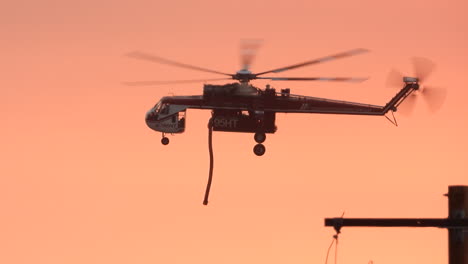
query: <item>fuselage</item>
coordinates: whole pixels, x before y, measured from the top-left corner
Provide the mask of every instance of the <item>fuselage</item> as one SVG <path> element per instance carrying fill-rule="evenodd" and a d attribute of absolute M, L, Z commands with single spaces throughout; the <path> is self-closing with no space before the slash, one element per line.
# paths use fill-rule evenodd
<path fill-rule="evenodd" d="M 280 93 L 271 88 L 261 90 L 247 84 L 235 83 L 224 85 L 205 85 L 203 95 L 185 96 L 174 96 L 164 97 L 146 113 L 146 123 L 153 130 L 165 133 L 182 133 L 185 129 L 186 110 L 190 108 L 195 109 L 212 109 L 214 129 L 216 131 L 245 132 L 257 132 L 272 133 L 276 132 L 275 119 L 275 113 L 312 113 L 335 114 L 370 115 L 384 115 L 384 107 L 380 106 L 321 98 L 291 95 L 288 89 L 282 89 Z"/>

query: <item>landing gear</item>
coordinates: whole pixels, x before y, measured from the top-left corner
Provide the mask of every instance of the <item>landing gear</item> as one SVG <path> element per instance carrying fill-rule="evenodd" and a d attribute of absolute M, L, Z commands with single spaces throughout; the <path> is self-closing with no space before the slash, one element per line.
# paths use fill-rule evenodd
<path fill-rule="evenodd" d="M 254 138 L 257 143 L 263 143 L 266 139 L 266 135 L 265 133 L 257 132 L 256 134 L 255 132 Z"/>
<path fill-rule="evenodd" d="M 258 156 L 260 156 L 264 155 L 264 154 L 266 150 L 265 146 L 263 144 L 259 143 L 260 144 L 256 144 L 253 149 L 254 153 Z"/>
<path fill-rule="evenodd" d="M 163 135 L 162 140 L 161 138 L 161 143 L 164 145 L 168 145 L 169 143 L 169 138 L 168 138 Z"/>
<path fill-rule="evenodd" d="M 264 155 L 264 154 L 266 150 L 265 146 L 262 144 L 266 139 L 266 134 L 262 132 L 256 132 L 254 136 L 254 139 L 258 144 L 255 145 L 253 149 L 255 155 L 260 156 Z"/>

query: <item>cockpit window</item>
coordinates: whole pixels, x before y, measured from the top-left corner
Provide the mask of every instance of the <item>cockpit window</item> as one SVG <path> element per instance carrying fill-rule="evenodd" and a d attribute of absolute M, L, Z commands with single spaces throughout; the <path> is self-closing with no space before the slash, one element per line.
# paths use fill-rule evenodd
<path fill-rule="evenodd" d="M 169 113 L 169 104 L 166 103 L 162 103 L 161 101 L 157 103 L 154 107 L 156 113 L 160 113 L 164 115 Z"/>
<path fill-rule="evenodd" d="M 168 114 L 169 112 L 169 105 L 165 103 L 163 104 L 162 105 L 160 111 L 161 114 Z"/>
<path fill-rule="evenodd" d="M 159 111 L 161 107 L 161 102 L 159 101 L 154 107 L 155 111 L 158 112 L 159 112 Z"/>

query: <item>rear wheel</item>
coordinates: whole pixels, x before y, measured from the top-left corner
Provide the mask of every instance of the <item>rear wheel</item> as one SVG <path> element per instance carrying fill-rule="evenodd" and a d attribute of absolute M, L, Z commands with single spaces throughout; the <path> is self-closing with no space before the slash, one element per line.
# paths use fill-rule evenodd
<path fill-rule="evenodd" d="M 161 139 L 161 143 L 164 145 L 168 145 L 169 143 L 169 138 L 165 137 L 164 137 Z"/>
<path fill-rule="evenodd" d="M 262 144 L 256 144 L 253 149 L 253 150 L 255 154 L 255 155 L 260 156 L 264 155 L 264 154 L 266 150 L 265 146 Z"/>
<path fill-rule="evenodd" d="M 255 132 L 254 138 L 257 143 L 263 143 L 266 139 L 266 135 L 265 133 L 257 132 L 256 134 Z"/>

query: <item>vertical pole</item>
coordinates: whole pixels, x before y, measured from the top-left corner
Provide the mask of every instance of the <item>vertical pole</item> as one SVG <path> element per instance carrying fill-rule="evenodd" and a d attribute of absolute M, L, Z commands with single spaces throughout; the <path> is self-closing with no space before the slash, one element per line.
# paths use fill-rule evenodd
<path fill-rule="evenodd" d="M 449 264 L 468 264 L 468 230 L 461 228 L 449 228 Z M 449 186 L 448 198 L 449 202 L 449 218 L 452 219 L 468 218 L 468 186 Z"/>

